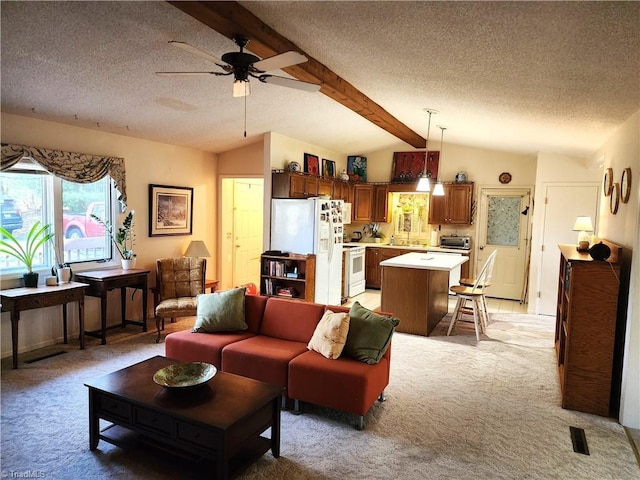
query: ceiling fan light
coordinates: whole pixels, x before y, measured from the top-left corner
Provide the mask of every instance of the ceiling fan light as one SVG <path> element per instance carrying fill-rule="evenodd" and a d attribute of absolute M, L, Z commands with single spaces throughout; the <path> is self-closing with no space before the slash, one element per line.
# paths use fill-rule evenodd
<path fill-rule="evenodd" d="M 428 177 L 420 177 L 419 181 L 416 188 L 416 191 L 421 192 L 429 192 L 430 190 L 430 186 Z"/>
<path fill-rule="evenodd" d="M 249 96 L 251 93 L 250 88 L 250 84 L 248 80 L 235 80 L 233 84 L 233 97 L 242 97 Z"/>
<path fill-rule="evenodd" d="M 444 196 L 444 190 L 442 182 L 437 182 L 432 193 L 432 195 L 437 196 Z"/>

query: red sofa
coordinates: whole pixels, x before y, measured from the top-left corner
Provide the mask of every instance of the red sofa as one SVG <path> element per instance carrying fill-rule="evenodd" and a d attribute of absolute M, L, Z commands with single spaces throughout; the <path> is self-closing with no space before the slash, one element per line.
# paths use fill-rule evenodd
<path fill-rule="evenodd" d="M 329 359 L 318 353 L 307 349 L 307 345 L 324 313 L 328 309 L 334 312 L 349 312 L 349 308 L 323 305 L 279 298 L 254 295 L 247 295 L 245 299 L 245 320 L 249 329 L 238 332 L 194 333 L 190 330 L 168 334 L 165 341 L 166 356 L 183 362 L 200 361 L 211 363 L 222 371 L 240 375 L 282 386 L 284 396 L 294 400 L 294 411 L 299 414 L 299 401 L 353 413 L 358 416 L 358 428 L 364 428 L 364 417 L 377 399 L 384 400 L 384 390 L 389 381 L 390 359 L 390 345 L 378 363 L 373 365 L 342 355 L 337 359 Z"/>

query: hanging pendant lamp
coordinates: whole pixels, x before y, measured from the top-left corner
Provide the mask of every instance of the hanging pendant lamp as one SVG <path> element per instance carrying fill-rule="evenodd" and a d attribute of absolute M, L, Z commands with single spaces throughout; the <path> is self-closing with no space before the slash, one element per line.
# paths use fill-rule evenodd
<path fill-rule="evenodd" d="M 431 115 L 439 112 L 435 110 L 426 108 L 424 110 L 429 114 L 427 134 L 425 145 L 425 158 L 424 169 L 421 175 L 417 186 L 415 191 L 422 192 L 430 192 L 430 186 L 429 179 L 427 175 L 428 153 L 428 145 L 430 129 Z"/>
<path fill-rule="evenodd" d="M 440 153 L 439 162 L 440 164 L 438 170 L 438 179 L 433 191 L 431 195 L 438 196 L 444 196 L 444 189 L 443 184 L 440 180 L 440 168 L 442 164 L 443 154 L 443 140 L 444 130 L 446 130 L 446 127 L 439 125 L 437 127 L 441 129 L 441 138 Z"/>

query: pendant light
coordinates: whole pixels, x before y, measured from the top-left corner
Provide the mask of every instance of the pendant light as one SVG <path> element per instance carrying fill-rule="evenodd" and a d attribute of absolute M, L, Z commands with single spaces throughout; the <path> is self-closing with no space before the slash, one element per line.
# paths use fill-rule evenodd
<path fill-rule="evenodd" d="M 432 195 L 437 196 L 444 196 L 444 192 L 443 183 L 439 180 L 440 176 L 440 169 L 441 163 L 443 156 L 443 140 L 444 130 L 446 130 L 446 127 L 439 125 L 438 126 L 441 130 L 441 140 L 440 151 L 439 162 L 440 164 L 438 170 L 438 180 L 434 188 Z"/>
<path fill-rule="evenodd" d="M 425 146 L 425 157 L 424 170 L 421 175 L 417 186 L 415 191 L 422 192 L 429 192 L 430 188 L 429 179 L 427 175 L 428 153 L 428 145 L 430 129 L 431 115 L 438 112 L 435 110 L 426 108 L 424 109 L 429 115 L 428 126 L 426 139 Z"/>

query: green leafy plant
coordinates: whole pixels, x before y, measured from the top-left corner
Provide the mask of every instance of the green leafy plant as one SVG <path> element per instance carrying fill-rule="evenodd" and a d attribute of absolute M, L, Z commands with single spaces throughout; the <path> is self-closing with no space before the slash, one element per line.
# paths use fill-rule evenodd
<path fill-rule="evenodd" d="M 135 211 L 131 210 L 125 217 L 121 226 L 116 231 L 109 222 L 102 219 L 95 214 L 91 214 L 91 217 L 99 223 L 103 225 L 109 234 L 122 258 L 126 260 L 130 260 L 136 257 L 134 250 L 135 238 L 135 233 L 133 229 L 134 223 L 133 218 Z"/>
<path fill-rule="evenodd" d="M 23 246 L 13 234 L 9 232 L 4 228 L 0 226 L 0 251 L 17 259 L 25 265 L 29 273 L 33 273 L 33 262 L 36 255 L 41 246 L 46 242 L 54 238 L 54 234 L 49 232 L 50 225 L 41 225 L 39 221 L 36 221 L 27 234 L 26 242 Z"/>

